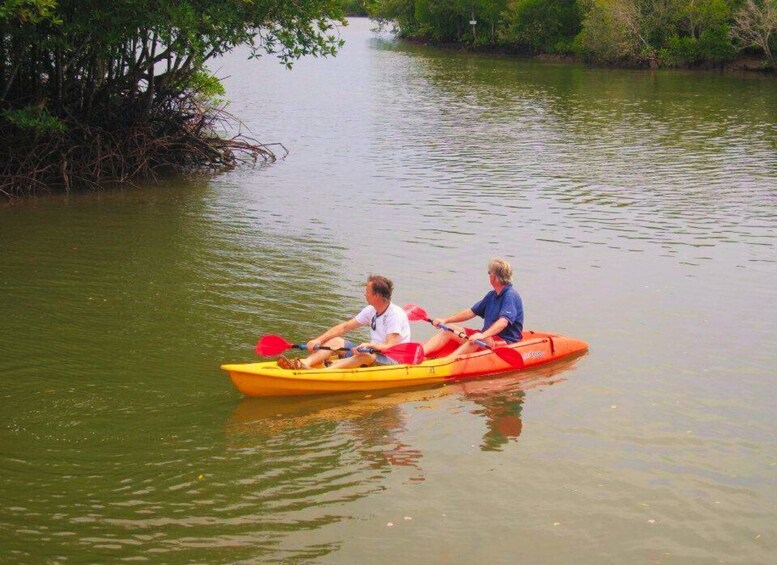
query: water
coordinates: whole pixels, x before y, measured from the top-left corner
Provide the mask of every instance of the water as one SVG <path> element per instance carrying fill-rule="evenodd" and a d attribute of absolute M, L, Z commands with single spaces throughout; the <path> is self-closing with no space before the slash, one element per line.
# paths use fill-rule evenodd
<path fill-rule="evenodd" d="M 402 45 L 371 33 L 367 21 L 355 20 L 342 33 L 348 45 L 336 59 L 300 61 L 291 73 L 268 59 L 248 62 L 240 51 L 212 65 L 226 82 L 231 109 L 262 142 L 283 142 L 291 151 L 284 161 L 203 181 L 182 181 L 105 193 L 44 198 L 0 208 L 0 380 L 0 561 L 7 562 L 515 563 L 773 563 L 777 554 L 777 443 L 774 426 L 777 244 L 777 82 L 760 76 L 594 69 L 444 52 Z M 467 307 L 487 292 L 486 262 L 499 254 L 512 262 L 527 311 L 527 327 L 586 339 L 592 348 L 586 357 L 548 370 L 443 387 L 298 399 L 243 399 L 218 364 L 252 359 L 256 338 L 268 332 L 303 341 L 361 308 L 363 280 L 370 271 L 394 278 L 396 303 L 416 302 L 436 317 Z M 416 339 L 431 336 L 431 327 L 415 324 Z"/>

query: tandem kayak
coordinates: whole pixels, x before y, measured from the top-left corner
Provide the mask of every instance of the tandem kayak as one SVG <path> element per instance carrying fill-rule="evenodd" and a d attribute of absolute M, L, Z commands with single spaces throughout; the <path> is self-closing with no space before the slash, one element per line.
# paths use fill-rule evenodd
<path fill-rule="evenodd" d="M 331 369 L 288 370 L 280 368 L 275 361 L 240 364 L 225 364 L 220 367 L 228 373 L 235 387 L 246 396 L 253 397 L 320 394 L 340 392 L 366 391 L 436 384 L 505 373 L 514 373 L 516 368 L 489 350 L 483 350 L 453 358 L 429 358 L 417 365 L 399 365 L 377 366 L 339 370 Z M 508 346 L 520 353 L 523 360 L 523 371 L 582 354 L 588 350 L 588 344 L 581 340 L 557 334 L 537 332 L 526 330 L 522 340 Z"/>

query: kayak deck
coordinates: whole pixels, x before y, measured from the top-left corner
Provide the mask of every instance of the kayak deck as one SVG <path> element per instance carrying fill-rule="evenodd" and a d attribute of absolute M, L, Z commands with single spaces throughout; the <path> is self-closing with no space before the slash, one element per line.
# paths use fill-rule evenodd
<path fill-rule="evenodd" d="M 275 361 L 239 364 L 225 364 L 220 367 L 228 373 L 235 387 L 244 395 L 253 397 L 320 394 L 337 392 L 364 391 L 426 385 L 516 371 L 514 367 L 488 349 L 454 358 L 428 359 L 417 365 L 393 365 L 346 369 L 330 369 L 288 370 L 280 368 Z M 525 331 L 523 339 L 509 346 L 520 353 L 524 361 L 522 371 L 586 352 L 588 348 L 587 342 L 557 334 Z"/>

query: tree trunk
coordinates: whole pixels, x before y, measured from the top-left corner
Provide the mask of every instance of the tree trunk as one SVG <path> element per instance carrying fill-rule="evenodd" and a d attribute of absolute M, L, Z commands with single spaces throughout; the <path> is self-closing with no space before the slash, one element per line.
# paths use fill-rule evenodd
<path fill-rule="evenodd" d="M 147 122 L 149 118 L 154 99 L 155 79 L 155 67 L 154 62 L 157 45 L 157 37 L 156 33 L 153 33 L 151 39 L 151 45 L 149 59 L 149 64 L 147 80 L 147 89 L 142 118 L 142 122 Z"/>

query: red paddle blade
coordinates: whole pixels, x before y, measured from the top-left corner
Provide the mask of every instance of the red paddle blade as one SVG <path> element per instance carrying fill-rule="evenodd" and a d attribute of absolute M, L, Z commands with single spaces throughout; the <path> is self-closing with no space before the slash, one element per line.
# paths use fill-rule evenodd
<path fill-rule="evenodd" d="M 395 360 L 401 364 L 418 364 L 422 362 L 424 358 L 423 346 L 419 343 L 402 343 L 394 346 L 383 351 L 383 354 Z"/>
<path fill-rule="evenodd" d="M 524 367 L 524 360 L 521 354 L 517 350 L 507 347 L 493 348 L 494 353 L 514 368 L 518 369 Z"/>
<path fill-rule="evenodd" d="M 408 304 L 404 306 L 404 310 L 408 316 L 409 321 L 427 321 L 429 317 L 426 311 L 419 306 L 412 304 Z"/>
<path fill-rule="evenodd" d="M 278 355 L 291 348 L 294 344 L 289 343 L 281 337 L 277 335 L 265 335 L 257 343 L 255 350 L 257 355 L 266 356 L 273 356 Z"/>

